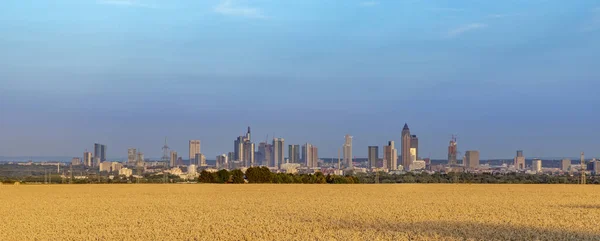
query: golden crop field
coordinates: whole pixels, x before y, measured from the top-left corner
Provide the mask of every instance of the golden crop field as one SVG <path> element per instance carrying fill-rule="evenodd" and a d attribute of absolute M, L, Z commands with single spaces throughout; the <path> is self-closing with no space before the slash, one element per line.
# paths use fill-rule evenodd
<path fill-rule="evenodd" d="M 454 184 L 374 185 L 214 185 L 204 184 L 172 185 L 143 185 L 0 185 L 0 240 L 386 240 L 600 240 L 600 186 L 556 185 L 465 185 Z"/>

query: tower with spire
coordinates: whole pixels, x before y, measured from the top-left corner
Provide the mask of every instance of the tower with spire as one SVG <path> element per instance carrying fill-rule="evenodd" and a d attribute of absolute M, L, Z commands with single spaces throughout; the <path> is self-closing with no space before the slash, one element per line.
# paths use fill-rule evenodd
<path fill-rule="evenodd" d="M 411 144 L 411 137 L 410 130 L 406 122 L 405 124 L 402 131 L 401 140 L 401 151 L 402 165 L 405 171 L 406 170 L 410 170 L 411 158 L 410 152 Z"/>

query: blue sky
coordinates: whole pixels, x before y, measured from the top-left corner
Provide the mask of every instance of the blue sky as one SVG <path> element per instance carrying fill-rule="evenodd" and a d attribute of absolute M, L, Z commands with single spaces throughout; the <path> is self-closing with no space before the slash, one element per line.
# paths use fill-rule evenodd
<path fill-rule="evenodd" d="M 511 158 L 516 149 L 523 149 L 528 157 L 551 157 L 576 156 L 583 150 L 590 156 L 600 156 L 598 93 L 600 82 L 600 3 L 596 1 L 531 0 L 527 1 L 446 1 L 402 0 L 387 1 L 267 0 L 210 0 L 196 1 L 108 0 L 34 1 L 4 0 L 0 10 L 0 156 L 43 155 L 80 156 L 85 149 L 92 150 L 94 142 L 107 143 L 110 157 L 124 157 L 128 147 L 137 147 L 148 156 L 159 157 L 164 135 L 174 150 L 185 154 L 188 139 L 202 139 L 202 151 L 210 158 L 232 150 L 233 140 L 251 124 L 255 143 L 274 136 L 286 138 L 286 144 L 311 143 L 318 146 L 321 157 L 336 156 L 345 134 L 353 134 L 355 156 L 366 156 L 368 145 L 385 145 L 389 139 L 399 143 L 402 126 L 407 121 L 412 132 L 420 137 L 420 155 L 445 159 L 449 137 L 457 133 L 460 151 L 480 150 L 482 158 Z"/>

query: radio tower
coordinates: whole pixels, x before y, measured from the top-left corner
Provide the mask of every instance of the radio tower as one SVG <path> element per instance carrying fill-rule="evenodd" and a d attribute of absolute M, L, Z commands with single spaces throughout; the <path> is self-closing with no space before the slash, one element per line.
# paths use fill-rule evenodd
<path fill-rule="evenodd" d="M 586 176 L 585 172 L 587 168 L 586 167 L 585 163 L 584 152 L 581 152 L 581 165 L 580 184 L 586 184 Z"/>
<path fill-rule="evenodd" d="M 169 148 L 167 144 L 167 139 L 165 136 L 165 143 L 163 147 L 162 146 L 163 153 L 162 162 L 164 163 L 163 176 L 164 181 L 162 182 L 167 183 L 168 178 L 167 175 L 167 168 L 169 165 L 170 158 L 169 153 Z"/>

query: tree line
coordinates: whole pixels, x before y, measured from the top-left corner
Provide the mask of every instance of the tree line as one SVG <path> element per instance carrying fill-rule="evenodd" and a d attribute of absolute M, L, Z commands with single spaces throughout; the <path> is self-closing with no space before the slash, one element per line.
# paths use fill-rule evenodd
<path fill-rule="evenodd" d="M 348 176 L 332 175 L 324 175 L 321 171 L 311 175 L 307 174 L 274 173 L 267 167 L 251 167 L 247 169 L 245 175 L 242 171 L 237 169 L 232 171 L 220 170 L 217 172 L 210 172 L 203 170 L 198 178 L 198 182 L 203 183 L 245 183 L 246 181 L 249 183 L 285 183 L 290 184 L 294 183 L 303 184 L 349 184 L 360 183 L 359 179 L 355 176 L 347 175 Z"/>
<path fill-rule="evenodd" d="M 356 176 L 361 183 L 479 183 L 502 184 L 579 184 L 579 175 L 559 175 L 537 174 L 515 173 L 496 174 L 488 173 L 467 173 L 461 172 L 439 173 L 430 174 L 424 173 L 390 174 L 383 172 L 377 173 L 357 173 Z M 600 184 L 600 176 L 587 176 L 587 184 Z"/>

